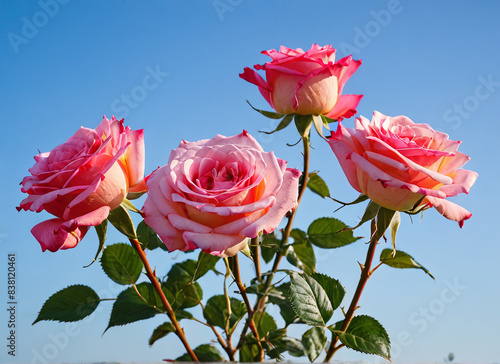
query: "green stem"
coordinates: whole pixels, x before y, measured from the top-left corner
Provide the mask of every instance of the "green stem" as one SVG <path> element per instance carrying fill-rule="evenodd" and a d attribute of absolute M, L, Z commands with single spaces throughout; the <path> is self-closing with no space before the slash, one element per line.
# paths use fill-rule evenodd
<path fill-rule="evenodd" d="M 252 251 L 253 259 L 256 274 L 256 278 L 260 283 L 262 279 L 261 274 L 261 250 L 259 242 L 259 238 L 258 237 L 256 238 L 252 238 L 251 241 L 250 246 Z"/>
<path fill-rule="evenodd" d="M 358 302 L 365 286 L 372 272 L 370 271 L 375 251 L 378 241 L 372 238 L 370 242 L 365 261 L 356 290 L 342 324 L 340 331 L 345 333 L 354 315 L 355 310 L 358 308 Z M 328 351 L 324 361 L 325 363 L 330 361 L 334 353 L 344 345 L 341 344 L 337 346 L 339 338 L 337 334 L 332 340 Z M 371 224 L 371 236 L 374 236 L 376 229 L 375 218 Z"/>
<path fill-rule="evenodd" d="M 263 361 L 265 359 L 265 355 L 264 350 L 261 343 L 258 331 L 253 318 L 255 311 L 253 310 L 246 292 L 246 289 L 241 280 L 239 265 L 238 255 L 234 255 L 236 256 L 231 257 L 232 262 L 231 269 L 233 273 L 235 281 L 246 306 L 248 318 L 247 319 L 247 324 L 256 339 L 259 350 L 260 361 Z"/>
<path fill-rule="evenodd" d="M 175 329 L 175 333 L 179 338 L 183 344 L 188 354 L 189 354 L 193 361 L 199 361 L 196 355 L 188 343 L 183 330 L 180 326 L 178 321 L 177 321 L 175 313 L 162 290 L 161 285 L 151 268 L 147 259 L 146 255 L 141 246 L 139 241 L 136 239 L 129 238 L 132 245 L 136 250 L 143 264 L 146 271 L 146 274 L 155 289 L 159 295 L 162 302 L 166 310 L 166 312 L 171 322 Z"/>
<path fill-rule="evenodd" d="M 287 224 L 283 232 L 282 238 L 279 244 L 270 274 L 267 277 L 264 286 L 264 294 L 257 303 L 255 309 L 262 310 L 265 304 L 267 297 L 267 292 L 271 284 L 283 255 L 282 251 L 287 242 L 291 232 L 294 219 L 308 183 L 308 178 L 310 159 L 310 152 L 309 139 L 305 137 L 302 138 L 304 150 L 303 159 L 304 159 L 303 178 L 303 182 L 299 189 L 297 201 L 297 207 L 292 212 L 288 218 Z"/>

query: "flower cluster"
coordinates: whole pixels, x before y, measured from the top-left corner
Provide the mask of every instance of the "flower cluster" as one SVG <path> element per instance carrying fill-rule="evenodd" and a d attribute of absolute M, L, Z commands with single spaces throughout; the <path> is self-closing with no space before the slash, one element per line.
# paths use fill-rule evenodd
<path fill-rule="evenodd" d="M 308 357 L 312 363 L 323 352 L 327 363 L 342 346 L 390 359 L 390 339 L 378 320 L 366 315 L 354 316 L 363 288 L 374 270 L 384 264 L 396 268 L 417 268 L 431 274 L 408 254 L 396 249 L 394 238 L 400 223 L 400 212 L 413 214 L 433 207 L 446 218 L 458 222 L 460 227 L 473 214 L 447 199 L 470 191 L 478 174 L 462 168 L 470 158 L 458 150 L 459 142 L 423 123 L 416 123 L 406 116 L 391 117 L 375 111 L 371 121 L 362 116 L 355 119 L 354 128 L 344 126 L 356 113 L 362 95 L 343 95 L 344 85 L 362 63 L 349 56 L 336 61 L 333 47 L 313 45 L 309 50 L 282 48 L 262 52 L 273 60 L 244 70 L 240 77 L 256 86 L 275 112 L 257 110 L 266 116 L 282 120 L 274 132 L 284 129 L 294 120 L 303 144 L 303 171 L 288 167 L 286 161 L 263 149 L 247 131 L 228 137 L 218 134 L 213 138 L 191 142 L 183 141 L 171 152 L 165 165 L 145 176 L 144 132 L 125 127 L 122 120 L 104 118 L 96 129 L 81 128 L 64 143 L 35 157 L 36 162 L 22 182 L 21 191 L 29 195 L 18 205 L 17 210 L 45 211 L 55 216 L 34 226 L 31 231 L 43 250 L 57 251 L 76 247 L 93 225 L 98 231 L 102 270 L 115 282 L 128 287 L 116 297 L 107 329 L 166 313 L 170 320 L 154 330 L 149 345 L 172 332 L 177 335 L 187 352 L 176 360 L 226 361 L 212 344 L 204 344 L 192 350 L 179 323 L 180 319 L 192 319 L 212 329 L 230 361 L 235 361 L 237 351 L 242 362 L 282 359 L 282 353 Z M 307 186 L 322 197 L 330 196 L 328 187 L 318 174 L 309 172 L 310 141 L 312 124 L 332 150 L 323 160 L 336 157 L 349 183 L 361 195 L 353 204 L 371 199 L 359 224 L 352 229 L 334 217 L 322 217 L 313 221 L 305 231 L 291 226 Z M 358 286 L 347 309 L 335 324 L 327 324 L 344 299 L 345 289 L 335 278 L 316 272 L 315 249 L 336 249 L 355 242 L 353 230 L 372 220 L 369 247 Z M 46 301 L 35 322 L 43 320 L 77 321 L 92 313 L 102 299 L 87 285 L 73 285 L 56 293 Z M 197 280 L 214 268 L 220 257 L 226 264 L 225 280 L 232 276 L 243 302 L 230 295 L 226 280 L 224 294 L 214 296 L 203 302 L 203 289 Z M 159 247 L 170 252 L 199 250 L 198 260 L 176 263 L 162 279 L 149 265 L 145 252 Z M 256 275 L 248 287 L 242 283 L 238 262 L 239 251 L 252 257 Z M 114 244 L 104 248 L 108 221 L 127 237 L 130 244 Z M 393 239 L 393 249 L 384 249 L 380 255 L 380 264 L 371 269 L 376 246 L 389 228 Z M 311 325 L 300 340 L 288 336 L 286 328 L 295 323 Z M 285 325 L 281 329 L 266 309 L 270 302 L 278 306 Z M 237 325 L 246 316 L 237 346 L 230 340 Z M 129 202 L 147 192 L 141 210 Z M 204 320 L 195 318 L 188 310 L 199 304 Z M 337 122 L 335 131 L 325 139 L 322 128 Z M 278 269 L 283 257 L 298 270 Z M 138 213 L 143 220 L 135 227 L 128 211 Z M 268 272 L 261 273 L 261 259 L 273 265 Z M 284 274 L 290 281 L 273 283 L 275 274 Z M 137 283 L 143 271 L 150 282 Z M 256 294 L 255 304 L 251 304 L 248 294 Z M 265 71 L 265 79 L 256 71 Z M 328 346 L 327 333 L 332 334 Z"/>

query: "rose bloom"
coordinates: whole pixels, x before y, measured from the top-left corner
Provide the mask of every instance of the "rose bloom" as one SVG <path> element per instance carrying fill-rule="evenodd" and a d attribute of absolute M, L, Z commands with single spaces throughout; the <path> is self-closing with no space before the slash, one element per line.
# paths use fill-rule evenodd
<path fill-rule="evenodd" d="M 145 192 L 147 187 L 143 179 L 145 158 L 143 135 L 143 130 L 133 130 L 123 126 L 123 119 L 119 121 L 113 117 L 110 121 L 105 117 L 95 130 L 82 127 L 64 143 L 56 147 L 51 151 L 34 156 L 36 163 L 28 171 L 32 174 L 23 179 L 21 191 L 28 194 L 17 209 L 31 210 L 37 212 L 44 210 L 57 217 L 40 223 L 30 231 L 41 245 L 43 252 L 47 249 L 54 252 L 60 249 L 74 248 L 85 235 L 89 227 L 98 225 L 106 219 L 110 211 L 118 206 L 129 192 Z"/>
<path fill-rule="evenodd" d="M 262 65 L 255 65 L 254 69 L 266 71 L 267 82 L 258 73 L 247 67 L 239 77 L 258 86 L 261 93 L 275 111 L 282 114 L 324 115 L 332 119 L 339 120 L 353 116 L 355 112 L 362 95 L 341 95 L 345 83 L 361 64 L 361 60 L 355 61 L 350 55 L 335 62 L 335 50 L 329 44 L 323 47 L 313 44 L 312 48 L 305 52 L 301 49 L 294 50 L 281 46 L 279 51 L 274 50 L 262 51 L 273 60 Z"/>
<path fill-rule="evenodd" d="M 460 169 L 470 158 L 457 150 L 461 142 L 449 140 L 448 135 L 434 130 L 428 124 L 416 124 L 406 116 L 389 117 L 375 111 L 371 122 L 363 117 L 356 120 L 355 129 L 346 128 L 339 123 L 337 130 L 329 139 L 329 143 L 350 183 L 353 188 L 369 197 L 372 201 L 385 208 L 400 211 L 418 210 L 433 207 L 446 218 L 457 221 L 463 227 L 463 221 L 471 217 L 471 213 L 462 207 L 445 199 L 469 191 L 478 176 L 476 172 Z"/>
<path fill-rule="evenodd" d="M 160 237 L 170 251 L 178 250 L 185 251 L 200 248 L 206 252 L 223 257 L 234 255 L 246 246 L 248 239 L 257 237 L 261 232 L 270 233 L 276 228 L 286 213 L 296 207 L 300 171 L 290 168 L 286 168 L 287 162 L 274 156 L 273 152 L 265 152 L 254 138 L 245 131 L 241 134 L 230 137 L 218 135 L 212 139 L 193 142 L 182 141 L 178 148 L 171 152 L 168 164 L 153 172 L 147 183 L 149 190 L 143 209 L 144 220 Z"/>

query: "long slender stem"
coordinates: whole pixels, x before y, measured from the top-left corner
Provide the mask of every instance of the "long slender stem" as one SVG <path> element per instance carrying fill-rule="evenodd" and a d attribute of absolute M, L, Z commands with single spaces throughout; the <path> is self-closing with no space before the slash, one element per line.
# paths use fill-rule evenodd
<path fill-rule="evenodd" d="M 260 282 L 262 278 L 261 275 L 261 249 L 259 243 L 259 239 L 258 237 L 256 238 L 252 238 L 250 243 L 253 255 L 253 258 L 256 275 L 257 280 Z"/>
<path fill-rule="evenodd" d="M 232 257 L 233 263 L 232 270 L 236 284 L 247 308 L 247 312 L 248 316 L 247 320 L 247 324 L 254 336 L 257 341 L 257 344 L 259 348 L 260 357 L 260 361 L 263 361 L 265 358 L 265 354 L 261 344 L 259 334 L 253 318 L 255 311 L 253 310 L 246 292 L 246 289 L 241 280 L 240 271 L 239 267 L 238 254 Z"/>
<path fill-rule="evenodd" d="M 283 256 L 282 249 L 289 237 L 292 229 L 294 219 L 308 183 L 308 178 L 310 158 L 310 151 L 309 140 L 306 136 L 302 138 L 304 151 L 303 157 L 304 161 L 303 174 L 303 182 L 299 190 L 297 201 L 297 207 L 292 212 L 288 218 L 288 221 L 283 233 L 272 267 L 271 272 L 267 277 L 264 287 L 264 294 L 258 302 L 257 301 L 256 309 L 263 309 L 267 296 L 267 291 L 271 285 L 272 281 L 277 270 L 280 262 Z"/>
<path fill-rule="evenodd" d="M 188 343 L 183 330 L 180 326 L 178 321 L 177 321 L 175 313 L 162 290 L 161 285 L 152 270 L 147 259 L 146 255 L 141 246 L 138 240 L 130 238 L 129 240 L 138 253 L 146 271 L 146 274 L 155 289 L 159 295 L 162 302 L 167 312 L 167 314 L 171 322 L 175 329 L 175 333 L 179 338 L 183 344 L 188 354 L 189 354 L 193 361 L 199 361 L 196 355 Z"/>
<path fill-rule="evenodd" d="M 372 238 L 370 242 L 365 261 L 357 287 L 354 295 L 351 302 L 348 310 L 345 315 L 342 326 L 340 331 L 344 332 L 348 327 L 354 315 L 355 310 L 358 308 L 358 304 L 360 297 L 367 282 L 371 275 L 371 271 L 370 271 L 375 251 L 378 241 Z M 329 362 L 335 352 L 343 346 L 343 345 L 336 346 L 340 336 L 335 336 L 332 340 L 329 349 L 325 358 L 324 362 Z M 375 220 L 372 220 L 371 229 L 371 234 L 373 237 L 376 227 Z"/>
<path fill-rule="evenodd" d="M 299 189 L 297 200 L 297 206 L 288 217 L 288 220 L 282 234 L 282 238 L 279 244 L 270 274 L 267 277 L 264 283 L 264 293 L 256 302 L 252 311 L 252 317 L 256 310 L 262 311 L 264 308 L 267 297 L 267 291 L 268 291 L 283 255 L 282 250 L 290 235 L 292 228 L 294 219 L 303 196 L 307 186 L 310 161 L 310 152 L 309 137 L 303 137 L 302 139 L 304 152 L 303 153 L 303 182 Z M 237 349 L 241 347 L 244 342 L 245 336 L 248 329 L 250 320 L 247 320 L 241 334 Z"/>

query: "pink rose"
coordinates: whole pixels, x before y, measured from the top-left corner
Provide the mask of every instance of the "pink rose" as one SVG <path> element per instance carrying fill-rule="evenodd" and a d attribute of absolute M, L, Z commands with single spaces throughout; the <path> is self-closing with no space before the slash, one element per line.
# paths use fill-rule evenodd
<path fill-rule="evenodd" d="M 330 136 L 329 143 L 350 183 L 353 188 L 366 195 L 374 202 L 381 206 L 392 210 L 403 211 L 434 207 L 446 218 L 457 221 L 462 227 L 463 221 L 471 217 L 471 212 L 445 199 L 463 193 L 468 193 L 477 178 L 477 172 L 460 169 L 470 158 L 457 150 L 461 142 L 448 139 L 448 135 L 434 130 L 427 124 L 416 124 L 406 116 L 388 117 L 375 111 L 371 123 L 364 116 L 356 120 L 356 130 L 343 127 L 340 122 L 337 131 Z"/>
<path fill-rule="evenodd" d="M 267 81 L 253 70 L 247 67 L 239 77 L 258 86 L 261 93 L 275 111 L 282 114 L 324 115 L 332 119 L 339 120 L 353 116 L 355 112 L 362 95 L 341 95 L 345 83 L 361 64 L 360 60 L 356 61 L 350 56 L 341 59 L 335 63 L 335 50 L 329 45 L 322 47 L 314 43 L 310 50 L 305 52 L 301 49 L 294 50 L 281 46 L 279 52 L 275 50 L 262 51 L 273 60 L 262 65 L 255 65 L 254 68 L 258 70 L 265 70 Z"/>
<path fill-rule="evenodd" d="M 182 141 L 178 148 L 171 152 L 168 164 L 155 171 L 147 183 L 149 190 L 143 209 L 145 222 L 157 233 L 170 251 L 178 250 L 185 251 L 199 248 L 214 255 L 223 256 L 232 256 L 245 247 L 249 238 L 256 238 L 260 232 L 269 233 L 276 228 L 286 213 L 296 207 L 298 190 L 298 180 L 301 172 L 295 169 L 286 168 L 287 162 L 274 156 L 273 152 L 265 152 L 254 138 L 245 131 L 241 134 L 230 137 L 218 135 L 212 139 L 193 142 Z"/>
<path fill-rule="evenodd" d="M 98 225 L 107 218 L 110 211 L 118 206 L 129 192 L 142 192 L 148 190 L 143 178 L 145 160 L 143 130 L 132 131 L 129 127 L 124 128 L 123 119 L 119 121 L 113 117 L 110 121 L 104 117 L 103 121 L 95 130 L 82 127 L 63 144 L 59 145 L 51 151 L 34 156 L 36 163 L 28 171 L 32 174 L 23 179 L 21 191 L 30 195 L 19 204 L 18 211 L 22 209 L 38 212 L 45 210 L 57 217 L 35 225 L 31 231 L 41 245 L 43 252 L 47 249 L 54 252 L 60 249 L 74 248 L 85 235 L 89 227 Z"/>

